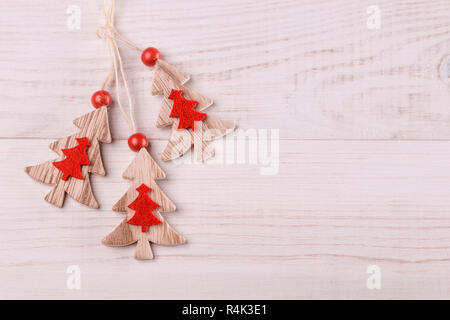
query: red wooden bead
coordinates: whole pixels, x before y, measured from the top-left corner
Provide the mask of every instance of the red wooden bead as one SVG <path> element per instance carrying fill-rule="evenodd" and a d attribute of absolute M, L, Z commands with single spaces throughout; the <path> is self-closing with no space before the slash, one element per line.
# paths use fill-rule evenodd
<path fill-rule="evenodd" d="M 91 100 L 92 105 L 96 108 L 98 108 L 104 106 L 109 106 L 111 102 L 111 98 L 110 94 L 107 91 L 103 90 L 99 90 L 101 91 L 97 91 L 92 95 Z"/>
<path fill-rule="evenodd" d="M 142 52 L 141 59 L 144 64 L 148 66 L 154 66 L 157 60 L 161 58 L 161 54 L 158 49 L 152 47 L 148 47 L 150 48 L 147 48 Z"/>
<path fill-rule="evenodd" d="M 136 152 L 140 150 L 142 148 L 147 148 L 149 144 L 147 137 L 144 134 L 140 133 L 136 133 L 132 135 L 131 135 L 128 140 L 128 144 L 131 150 Z"/>

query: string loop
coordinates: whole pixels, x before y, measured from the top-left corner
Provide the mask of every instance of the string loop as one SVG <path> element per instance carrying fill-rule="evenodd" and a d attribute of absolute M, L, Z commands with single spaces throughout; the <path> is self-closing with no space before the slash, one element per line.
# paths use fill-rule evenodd
<path fill-rule="evenodd" d="M 126 78 L 120 53 L 116 40 L 120 40 L 128 46 L 137 50 L 142 51 L 139 47 L 135 45 L 120 34 L 114 26 L 114 22 L 115 0 L 110 0 L 110 4 L 108 8 L 107 1 L 104 0 L 104 10 L 105 24 L 97 29 L 96 33 L 97 37 L 106 41 L 108 48 L 111 63 L 110 66 L 110 70 L 102 86 L 103 91 L 109 84 L 113 76 L 115 77 L 116 96 L 118 105 L 122 115 L 129 127 L 132 133 L 136 133 L 136 127 L 133 115 L 133 105 Z M 119 70 L 128 100 L 129 112 L 129 117 L 126 113 L 120 99 L 120 91 Z"/>

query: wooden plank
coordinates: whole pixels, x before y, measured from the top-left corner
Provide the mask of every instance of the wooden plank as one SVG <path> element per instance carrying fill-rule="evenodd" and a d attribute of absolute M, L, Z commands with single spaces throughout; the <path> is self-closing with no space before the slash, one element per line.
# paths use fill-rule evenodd
<path fill-rule="evenodd" d="M 149 7 L 148 2 L 135 0 L 117 4 L 117 28 L 126 36 L 141 46 L 154 46 L 159 48 L 165 60 L 191 75 L 190 88 L 215 100 L 211 114 L 221 119 L 235 121 L 240 128 L 282 128 L 281 138 L 293 139 L 450 139 L 450 89 L 438 77 L 438 67 L 442 58 L 450 52 L 450 21 L 448 17 L 450 2 L 445 0 L 376 1 L 381 13 L 381 29 L 369 30 L 366 25 L 368 17 L 366 10 L 373 1 L 297 1 L 242 0 L 218 1 L 186 1 L 168 0 L 158 4 L 158 10 Z M 72 132 L 71 119 L 90 110 L 89 96 L 101 86 L 108 68 L 107 53 L 104 43 L 96 38 L 95 31 L 101 21 L 100 3 L 81 2 L 81 29 L 70 31 L 65 25 L 66 2 L 17 1 L 3 1 L 0 5 L 0 25 L 2 29 L 0 55 L 0 83 L 2 95 L 0 119 L 9 119 L 0 126 L 0 137 L 30 137 L 59 138 Z M 123 58 L 136 107 L 138 128 L 153 138 L 168 139 L 171 130 L 156 129 L 154 125 L 160 108 L 160 98 L 151 96 L 153 69 L 143 66 L 136 51 L 123 49 Z M 129 134 L 117 108 L 112 107 L 111 122 L 114 138 L 127 138 Z M 29 52 L 33 52 L 33 60 L 29 63 Z"/>
<path fill-rule="evenodd" d="M 174 247 L 154 246 L 156 261 L 151 262 L 152 272 L 148 272 L 149 265 L 136 262 L 132 256 L 133 247 L 107 248 L 100 243 L 101 237 L 118 225 L 124 216 L 109 209 L 129 186 L 120 175 L 134 157 L 123 140 L 102 146 L 107 177 L 92 176 L 92 183 L 101 206 L 100 210 L 83 208 L 70 198 L 63 209 L 56 209 L 40 200 L 47 186 L 34 183 L 20 170 L 29 162 L 33 163 L 52 152 L 44 148 L 49 140 L 8 140 L 0 140 L 2 164 L 9 158 L 8 166 L 1 166 L 3 208 L 0 217 L 0 281 L 3 299 L 22 296 L 38 298 L 60 297 L 107 298 L 117 297 L 166 298 L 405 298 L 449 298 L 450 288 L 446 279 L 450 276 L 449 261 L 450 235 L 449 142 L 442 141 L 280 141 L 280 167 L 277 175 L 261 176 L 258 165 L 208 165 L 160 163 L 161 168 L 167 173 L 167 180 L 159 180 L 158 184 L 177 205 L 177 212 L 164 214 L 168 222 L 189 240 L 186 245 Z M 78 292 L 66 290 L 67 265 L 79 265 L 82 271 L 82 290 Z M 367 266 L 376 264 L 382 269 L 382 289 L 371 291 L 366 288 Z M 164 150 L 165 141 L 151 141 L 153 158 Z"/>

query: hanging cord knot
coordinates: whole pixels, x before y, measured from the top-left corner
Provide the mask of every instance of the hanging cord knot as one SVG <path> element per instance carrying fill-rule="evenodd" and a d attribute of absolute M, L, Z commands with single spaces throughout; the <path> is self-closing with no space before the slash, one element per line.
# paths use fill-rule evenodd
<path fill-rule="evenodd" d="M 106 24 L 97 28 L 96 34 L 99 39 L 114 38 L 114 26 L 108 23 L 104 23 Z"/>
<path fill-rule="evenodd" d="M 142 52 L 142 49 L 130 42 L 117 31 L 114 25 L 115 0 L 111 0 L 108 8 L 106 0 L 104 0 L 104 10 L 105 24 L 97 29 L 96 32 L 97 37 L 106 41 L 108 47 L 111 64 L 109 73 L 102 86 L 102 91 L 106 88 L 114 75 L 115 81 L 117 104 L 118 104 L 123 117 L 132 132 L 135 133 L 136 129 L 133 113 L 133 106 L 127 82 L 119 49 L 116 40 L 120 40 L 128 46 Z M 129 110 L 129 118 L 124 109 L 120 99 L 120 87 L 119 74 L 118 70 L 119 70 L 128 100 Z"/>

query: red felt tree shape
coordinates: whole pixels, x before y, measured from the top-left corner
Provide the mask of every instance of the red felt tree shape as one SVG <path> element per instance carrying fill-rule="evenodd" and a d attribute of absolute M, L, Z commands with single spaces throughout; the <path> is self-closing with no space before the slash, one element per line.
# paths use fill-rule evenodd
<path fill-rule="evenodd" d="M 34 179 L 40 182 L 54 186 L 50 193 L 45 196 L 45 200 L 55 206 L 62 207 L 67 192 L 73 199 L 83 204 L 92 208 L 98 208 L 99 206 L 92 191 L 89 172 L 105 176 L 105 170 L 102 161 L 100 149 L 100 142 L 111 143 L 111 136 L 109 127 L 107 107 L 103 106 L 74 120 L 73 123 L 81 130 L 75 134 L 56 141 L 50 144 L 50 149 L 59 155 L 58 159 L 45 162 L 34 166 L 26 167 L 25 172 Z M 84 151 L 77 155 L 77 150 L 81 151 L 83 143 L 87 146 L 86 142 L 79 142 L 78 139 L 86 138 L 90 145 L 86 152 Z M 73 158 L 68 161 L 61 165 L 67 158 Z M 89 164 L 85 159 L 86 154 Z M 74 167 L 69 166 L 74 163 Z"/>
<path fill-rule="evenodd" d="M 128 216 L 112 232 L 103 239 L 102 243 L 109 246 L 127 246 L 137 242 L 135 253 L 135 259 L 153 259 L 153 255 L 150 243 L 154 243 L 162 245 L 175 245 L 185 243 L 185 239 L 173 229 L 163 217 L 161 212 L 172 212 L 176 210 L 175 205 L 159 187 L 154 180 L 165 179 L 165 174 L 145 148 L 141 148 L 133 161 L 123 173 L 123 178 L 131 180 L 132 184 L 128 190 L 113 207 L 114 211 L 126 214 Z"/>
<path fill-rule="evenodd" d="M 206 117 L 206 113 L 201 113 L 194 110 L 194 107 L 197 105 L 198 101 L 188 100 L 182 97 L 182 90 L 175 90 L 173 89 L 168 97 L 170 99 L 174 101 L 171 113 L 170 113 L 169 117 L 179 117 L 179 122 L 178 129 L 188 129 L 189 127 L 196 131 L 196 128 L 194 127 L 195 121 L 201 121 Z"/>
<path fill-rule="evenodd" d="M 82 165 L 89 165 L 90 163 L 86 151 L 86 147 L 91 145 L 89 141 L 86 137 L 81 138 L 75 138 L 78 143 L 78 145 L 72 148 L 60 150 L 67 156 L 63 161 L 53 162 L 53 165 L 61 171 L 63 172 L 62 179 L 66 181 L 70 176 L 79 179 L 83 179 L 81 168 Z"/>
<path fill-rule="evenodd" d="M 158 208 L 160 205 L 151 200 L 148 194 L 152 189 L 145 185 L 146 184 L 142 184 L 136 189 L 139 193 L 138 197 L 127 207 L 135 211 L 134 215 L 128 222 L 129 224 L 138 225 L 142 225 L 142 232 L 147 232 L 147 227 L 149 226 L 156 225 L 162 222 L 153 215 L 152 211 Z"/>
<path fill-rule="evenodd" d="M 152 95 L 164 95 L 156 125 L 158 127 L 172 126 L 171 136 L 161 158 L 164 161 L 172 160 L 182 156 L 193 147 L 196 160 L 203 161 L 215 155 L 214 151 L 209 147 L 209 143 L 213 140 L 223 136 L 234 130 L 235 126 L 233 122 L 221 120 L 208 114 L 206 115 L 197 111 L 202 111 L 209 107 L 213 103 L 212 99 L 202 95 L 183 85 L 190 79 L 189 75 L 177 69 L 163 60 L 158 58 L 156 64 L 152 87 Z M 187 113 L 180 113 L 180 107 L 176 104 L 183 99 L 189 102 L 183 110 L 188 110 Z M 192 125 L 192 121 L 198 121 L 198 130 L 193 130 Z M 183 119 L 188 121 L 182 123 Z M 175 99 L 170 98 L 172 95 Z M 182 116 L 175 116 L 177 114 Z"/>

